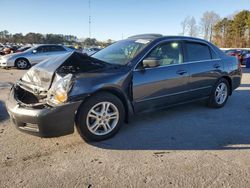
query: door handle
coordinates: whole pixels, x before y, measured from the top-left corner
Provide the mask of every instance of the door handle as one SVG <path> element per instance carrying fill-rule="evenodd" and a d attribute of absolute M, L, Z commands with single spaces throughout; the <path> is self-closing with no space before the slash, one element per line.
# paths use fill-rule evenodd
<path fill-rule="evenodd" d="M 176 73 L 180 75 L 188 74 L 187 73 L 187 71 L 185 70 L 178 70 Z"/>
<path fill-rule="evenodd" d="M 213 67 L 217 69 L 221 67 L 219 64 L 214 64 Z"/>

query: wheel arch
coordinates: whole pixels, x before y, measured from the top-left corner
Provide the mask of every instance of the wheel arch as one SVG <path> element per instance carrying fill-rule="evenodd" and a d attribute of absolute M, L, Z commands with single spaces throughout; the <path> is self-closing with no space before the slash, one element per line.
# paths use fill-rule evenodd
<path fill-rule="evenodd" d="M 110 93 L 114 95 L 120 99 L 124 106 L 125 112 L 125 122 L 128 123 L 131 117 L 134 113 L 134 111 L 132 105 L 130 101 L 126 96 L 126 94 L 125 94 L 117 88 L 113 87 L 104 87 L 106 88 L 101 88 L 97 90 L 91 94 L 86 97 L 82 102 L 78 109 L 83 105 L 84 105 L 85 101 L 97 94 L 97 93 L 104 92 Z M 78 117 L 78 110 L 77 110 L 75 118 L 75 121 Z"/>
<path fill-rule="evenodd" d="M 226 79 L 228 82 L 230 88 L 228 89 L 230 89 L 229 94 L 230 95 L 232 95 L 232 79 L 228 76 L 223 76 L 222 78 Z"/>
<path fill-rule="evenodd" d="M 31 65 L 29 60 L 27 58 L 23 57 L 18 57 L 14 62 L 15 68 L 16 66 L 16 64 L 18 60 L 23 59 L 27 61 L 30 67 L 30 65 Z"/>

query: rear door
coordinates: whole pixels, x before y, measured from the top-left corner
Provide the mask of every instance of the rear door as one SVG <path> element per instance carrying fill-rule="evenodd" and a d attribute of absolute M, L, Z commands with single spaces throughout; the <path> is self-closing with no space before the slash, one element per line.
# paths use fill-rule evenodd
<path fill-rule="evenodd" d="M 148 110 L 156 107 L 160 107 L 176 103 L 177 102 L 184 101 L 186 97 L 188 79 L 189 75 L 185 64 L 183 64 L 183 53 L 182 42 L 177 41 L 173 41 L 160 44 L 151 51 L 145 58 L 155 58 L 160 59 L 160 66 L 152 68 L 142 68 L 142 62 L 139 63 L 136 69 L 133 73 L 133 98 L 135 110 L 137 112 Z"/>
<path fill-rule="evenodd" d="M 190 74 L 190 78 L 188 83 L 189 93 L 189 98 L 193 99 L 198 98 L 206 97 L 210 95 L 212 87 L 221 76 L 221 75 L 223 71 L 223 64 L 220 58 L 219 57 L 212 48 L 205 43 L 200 42 L 186 41 L 184 47 L 185 45 L 185 55 L 186 59 L 185 60 L 188 67 L 187 68 Z"/>
<path fill-rule="evenodd" d="M 66 52 L 66 49 L 62 46 L 55 45 L 51 45 L 47 47 L 47 50 L 46 55 L 50 57 L 53 56 L 57 56 Z"/>

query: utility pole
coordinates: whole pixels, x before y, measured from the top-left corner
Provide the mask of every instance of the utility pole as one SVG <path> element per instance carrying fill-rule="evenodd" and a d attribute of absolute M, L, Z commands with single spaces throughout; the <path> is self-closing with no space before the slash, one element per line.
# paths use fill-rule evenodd
<path fill-rule="evenodd" d="M 89 2 L 89 38 L 91 38 L 91 1 L 89 0 L 88 4 Z"/>

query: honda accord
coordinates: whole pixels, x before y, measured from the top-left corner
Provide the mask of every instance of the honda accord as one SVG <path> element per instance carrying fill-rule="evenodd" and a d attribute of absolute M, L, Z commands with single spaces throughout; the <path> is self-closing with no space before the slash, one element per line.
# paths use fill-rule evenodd
<path fill-rule="evenodd" d="M 131 37 L 117 42 L 101 50 L 90 57 L 76 52 L 72 52 L 48 59 L 34 66 L 12 87 L 7 104 L 7 108 L 11 118 L 18 129 L 25 132 L 43 137 L 49 137 L 65 135 L 74 132 L 74 124 L 84 140 L 100 141 L 114 136 L 125 122 L 129 121 L 134 114 L 158 109 L 197 100 L 206 100 L 210 107 L 219 108 L 225 105 L 229 97 L 241 82 L 241 68 L 236 58 L 228 56 L 211 43 L 197 38 L 178 36 L 164 36 L 157 34 L 145 34 Z"/>

